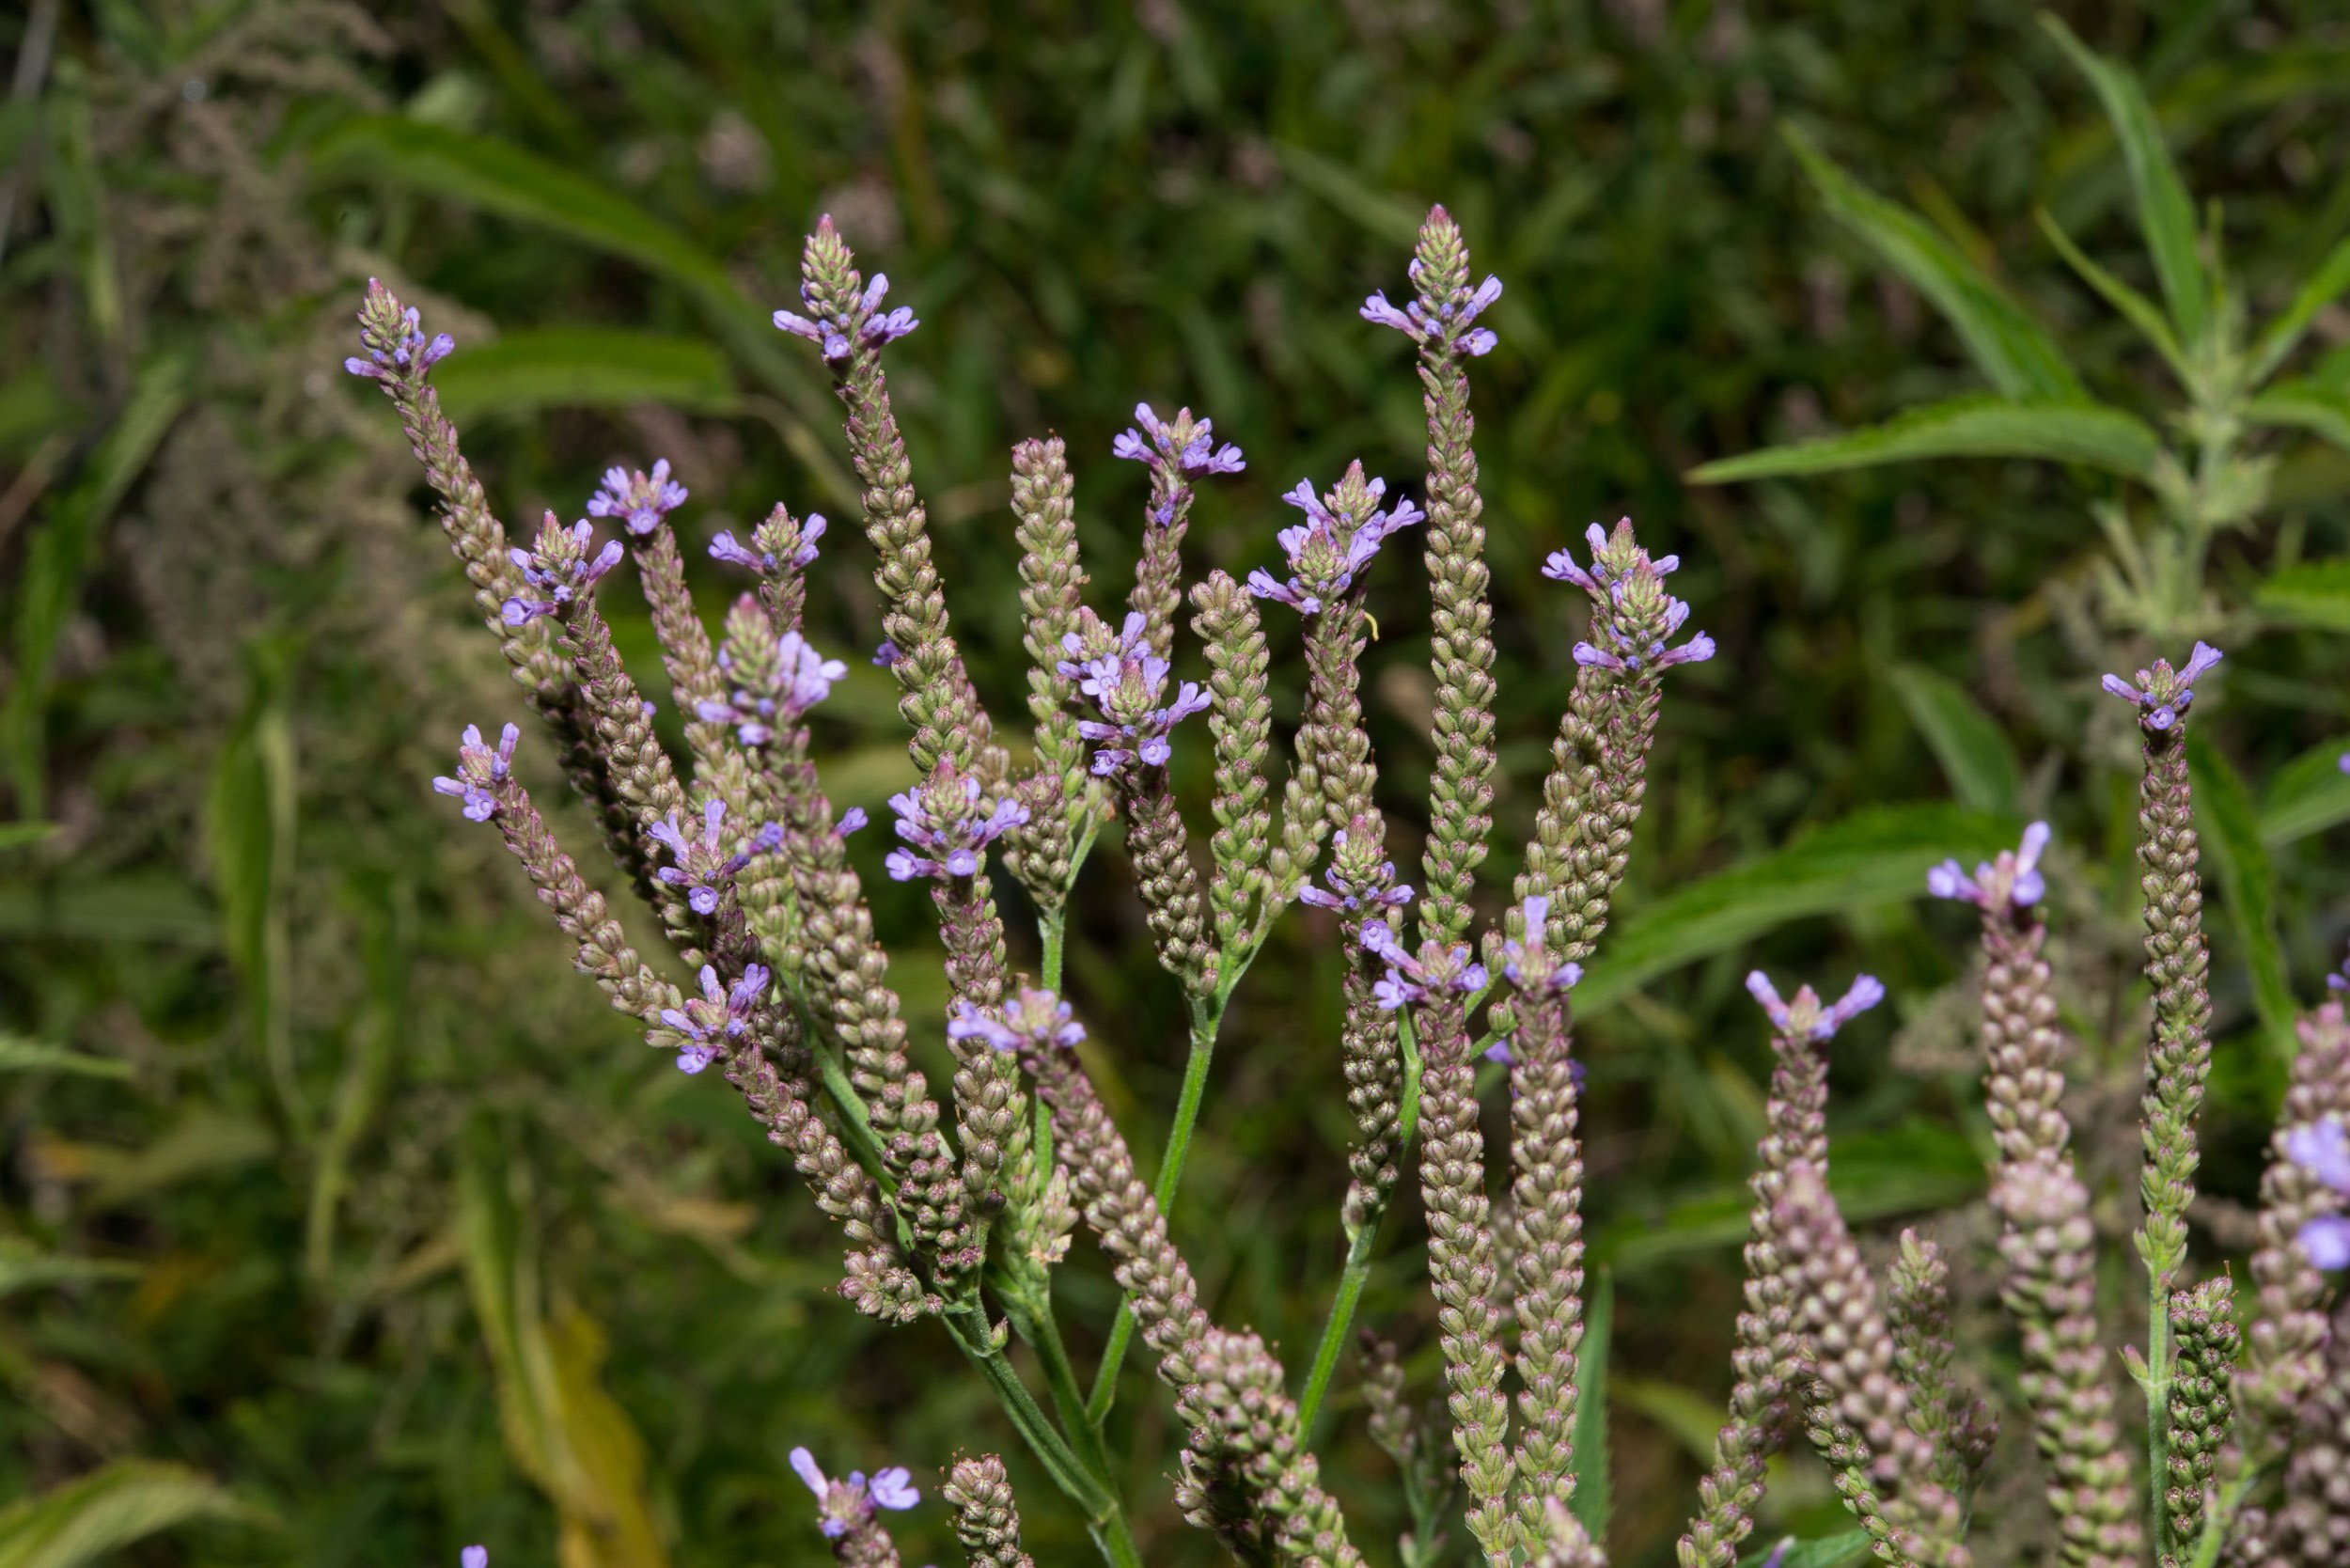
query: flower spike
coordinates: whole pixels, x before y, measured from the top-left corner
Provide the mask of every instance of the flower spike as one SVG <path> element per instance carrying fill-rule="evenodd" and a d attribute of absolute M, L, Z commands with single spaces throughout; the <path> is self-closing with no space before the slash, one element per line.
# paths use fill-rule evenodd
<path fill-rule="evenodd" d="M 502 729 L 499 744 L 494 751 L 485 745 L 478 727 L 469 725 L 462 734 L 458 776 L 437 776 L 431 781 L 435 792 L 463 799 L 462 814 L 471 822 L 486 822 L 496 812 L 497 801 L 493 788 L 508 779 L 520 733 L 515 724 L 508 723 Z"/>
<path fill-rule="evenodd" d="M 1309 480 L 1303 479 L 1280 499 L 1306 511 L 1308 523 L 1281 529 L 1278 535 L 1292 574 L 1281 582 L 1261 569 L 1251 572 L 1246 586 L 1255 597 L 1286 603 L 1304 616 L 1312 616 L 1350 588 L 1389 534 L 1425 519 L 1425 514 L 1405 497 L 1389 509 L 1378 506 L 1386 492 L 1384 479 L 1366 478 L 1357 460 L 1326 496 L 1316 496 Z"/>
<path fill-rule="evenodd" d="M 2026 827 L 2018 850 L 2001 851 L 1994 862 L 1979 863 L 1972 879 L 1966 875 L 1957 860 L 1950 858 L 1927 871 L 1927 888 L 1933 896 L 1973 903 L 1989 912 L 2008 904 L 2026 909 L 2044 897 L 2045 884 L 2038 864 L 2051 835 L 2046 822 L 2036 822 Z"/>
<path fill-rule="evenodd" d="M 1792 1000 L 1782 1001 L 1766 974 L 1759 969 L 1750 972 L 1745 984 L 1777 1029 L 1822 1043 L 1833 1037 L 1843 1025 L 1883 1000 L 1887 991 L 1874 976 L 1858 975 L 1843 997 L 1832 1005 L 1824 1006 L 1816 992 L 1808 984 L 1800 988 Z"/>
<path fill-rule="evenodd" d="M 2199 640 L 2186 664 L 2174 670 L 2168 661 L 2157 658 L 2150 668 L 2138 669 L 2135 684 L 2108 672 L 2101 682 L 2104 690 L 2140 708 L 2140 727 L 2152 732 L 2168 731 L 2187 711 L 2194 698 L 2193 682 L 2223 660 L 2222 652 Z"/>
<path fill-rule="evenodd" d="M 653 532 L 669 513 L 688 499 L 688 490 L 669 479 L 670 463 L 665 459 L 656 461 L 650 473 L 615 465 L 604 474 L 602 488 L 590 498 L 587 509 L 590 516 L 619 519 L 632 535 L 641 538 Z"/>

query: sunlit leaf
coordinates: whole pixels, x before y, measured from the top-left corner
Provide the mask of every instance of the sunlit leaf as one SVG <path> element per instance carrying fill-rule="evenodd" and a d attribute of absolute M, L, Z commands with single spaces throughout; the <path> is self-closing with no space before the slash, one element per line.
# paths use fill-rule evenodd
<path fill-rule="evenodd" d="M 2341 766 L 2341 758 L 2350 751 L 2350 736 L 2325 743 L 2301 755 L 2276 774 L 2259 805 L 2259 837 L 2269 848 L 2278 848 L 2350 820 L 2350 776 Z"/>
<path fill-rule="evenodd" d="M 2160 446 L 2156 432 L 2143 422 L 2122 411 L 2084 402 L 2030 403 L 1986 397 L 1967 397 L 1912 408 L 1879 425 L 1704 464 L 1687 475 L 1693 482 L 1717 483 L 1847 470 L 1891 463 L 1950 457 L 2019 458 L 2082 463 L 2141 479 L 2152 473 Z"/>
<path fill-rule="evenodd" d="M 100 1561 L 141 1541 L 198 1519 L 235 1516 L 248 1512 L 226 1490 L 203 1473 L 180 1466 L 142 1460 L 122 1460 L 0 1510 L 0 1568 L 72 1568 Z"/>
<path fill-rule="evenodd" d="M 1936 673 L 1919 666 L 1901 666 L 1892 670 L 1891 679 L 1906 711 L 1949 779 L 1957 804 L 1969 810 L 1987 813 L 2013 813 L 2021 786 L 2022 766 L 2005 732 L 1962 686 Z"/>

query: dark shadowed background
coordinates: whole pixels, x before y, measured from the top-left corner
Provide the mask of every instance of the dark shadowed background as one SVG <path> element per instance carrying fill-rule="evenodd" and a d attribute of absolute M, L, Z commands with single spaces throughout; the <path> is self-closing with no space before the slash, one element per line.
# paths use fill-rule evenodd
<path fill-rule="evenodd" d="M 434 7 L 127 0 L 8 8 L 0 58 L 33 54 L 0 116 L 0 572 L 9 825 L 0 825 L 0 1503 L 103 1475 L 83 1510 L 183 1520 L 131 1560 L 153 1564 L 444 1562 L 483 1540 L 500 1566 L 821 1560 L 810 1502 L 784 1461 L 806 1442 L 830 1467 L 937 1466 L 966 1448 L 1005 1453 L 1042 1562 L 1091 1549 L 944 1335 L 879 1329 L 833 1296 L 838 1247 L 733 1097 L 651 1052 L 569 970 L 566 949 L 494 837 L 426 782 L 462 728 L 525 716 L 432 523 L 420 474 L 373 392 L 340 371 L 365 281 L 380 275 L 460 344 L 436 377 L 500 515 L 579 514 L 603 468 L 666 456 L 693 499 L 679 517 L 713 615 L 729 588 L 699 545 L 783 500 L 837 522 L 810 587 L 815 638 L 854 673 L 821 711 L 835 800 L 872 807 L 909 779 L 834 402 L 814 356 L 766 324 L 792 297 L 800 235 L 828 212 L 923 327 L 888 357 L 965 654 L 1001 716 L 1023 680 L 1007 454 L 1057 430 L 1077 466 L 1079 525 L 1101 605 L 1136 550 L 1141 470 L 1108 457 L 1132 403 L 1189 404 L 1247 451 L 1202 497 L 1194 565 L 1267 564 L 1277 497 L 1350 458 L 1418 495 L 1423 434 L 1407 344 L 1354 313 L 1401 284 L 1420 214 L 1442 199 L 1497 274 L 1499 349 L 1473 368 L 1500 647 L 1500 824 L 1488 893 L 1505 897 L 1569 682 L 1584 611 L 1534 572 L 1589 522 L 1631 513 L 1722 651 L 1673 673 L 1645 818 L 1582 1017 L 1590 1066 L 1589 1226 L 1617 1293 L 1609 1450 L 1618 1562 L 1669 1561 L 1727 1384 L 1764 1039 L 1745 970 L 1841 987 L 1859 967 L 1892 1001 L 1837 1041 L 1840 1190 L 1878 1232 L 1955 1206 L 1934 1223 L 1980 1261 L 1984 1146 L 1966 1028 L 1971 922 L 1919 897 L 1924 865 L 1949 848 L 2007 842 L 2029 816 L 2054 823 L 2060 967 L 2086 1043 L 2080 1121 L 2117 1238 L 2132 1224 L 2136 1047 L 2134 748 L 2127 713 L 2095 686 L 2152 653 L 2101 603 L 2093 505 L 2144 497 L 2091 469 L 2001 460 L 1705 488 L 1696 465 L 1982 387 L 1959 338 L 1827 214 L 1782 131 L 1906 205 L 2045 324 L 2097 396 L 2159 425 L 2175 400 L 2159 364 L 2063 265 L 2034 211 L 2045 207 L 2090 254 L 2150 290 L 2119 153 L 2095 100 L 2021 2 L 1183 4 L 464 0 Z M 2198 711 L 2241 783 L 2222 920 L 2209 1235 L 2229 1246 L 2277 1082 L 2256 956 L 2305 997 L 2340 954 L 2346 817 L 2327 743 L 2350 728 L 2349 602 L 2261 588 L 2283 565 L 2340 556 L 2350 458 L 2272 437 L 2272 497 L 2213 548 L 2208 579 L 2231 660 Z M 1301 1364 L 1328 1303 L 1350 1127 L 1337 1069 L 1334 928 L 1294 915 L 1238 995 L 1175 1228 L 1220 1319 L 1247 1321 Z M 2321 0 L 2066 7 L 2084 37 L 2134 66 L 2260 318 L 2350 227 L 2350 30 Z M 1153 1159 L 1180 1069 L 1182 1009 L 1152 959 L 1120 853 L 1099 855 L 1080 891 L 1070 983 L 1127 1135 Z M 1430 760 L 1425 590 L 1415 546 L 1376 564 L 1367 682 L 1385 801 L 1415 834 Z M 1168 1401 L 1132 1360 L 1117 1424 L 1145 1555 L 1204 1562 L 1171 1504 Z M 1391 1471 L 1342 1372 L 1324 1464 L 1374 1561 L 1402 1523 Z M 1417 1393 L 1438 1380 L 1416 1206 L 1392 1228 L 1366 1319 L 1411 1347 Z M 1115 1303 L 1090 1238 L 1081 1237 L 1059 1298 L 1089 1364 Z M 920 893 L 883 880 L 873 833 L 856 845 L 885 934 L 905 954 L 934 946 Z M 1994 1381 L 2013 1377 L 2011 1343 L 1980 1268 L 1963 1271 L 1962 1338 Z M 1825 1472 L 1791 1464 L 1770 1524 L 1833 1522 Z M 2321 313 L 2295 369 L 2350 381 L 2350 315 Z M 918 956 L 893 970 L 937 1054 L 943 983 Z M 926 1501 L 899 1538 L 909 1561 L 956 1560 L 942 1508 Z M 2019 1429 L 1991 1517 L 2041 1509 Z M 665 703 L 633 586 L 605 604 Z M 1279 713 L 1293 716 L 1294 629 L 1273 619 Z M 1179 784 L 1205 822 L 1205 747 L 1180 748 Z"/>

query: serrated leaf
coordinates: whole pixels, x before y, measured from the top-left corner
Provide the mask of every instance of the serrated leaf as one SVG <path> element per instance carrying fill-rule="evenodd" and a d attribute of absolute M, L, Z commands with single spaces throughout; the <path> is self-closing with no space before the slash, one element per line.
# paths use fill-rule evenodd
<path fill-rule="evenodd" d="M 208 1476 L 183 1466 L 144 1460 L 121 1460 L 0 1511 L 0 1568 L 73 1568 L 97 1561 L 147 1538 L 199 1518 L 237 1516 L 249 1512 Z"/>
<path fill-rule="evenodd" d="M 2042 23 L 2090 81 L 2101 102 L 2123 151 L 2141 229 L 2180 341 L 2192 346 L 2204 335 L 2210 312 L 2210 286 L 2201 264 L 2194 206 L 2142 88 L 2130 71 L 2091 51 L 2059 18 L 2044 14 Z"/>
<path fill-rule="evenodd" d="M 1880 425 L 1707 463 L 1688 473 L 1692 483 L 1720 483 L 1847 470 L 1891 463 L 1950 457 L 2016 458 L 2083 463 L 2143 480 L 2152 473 L 2161 445 L 2154 429 L 2123 411 L 2084 402 L 2025 402 L 1974 395 L 1909 409 Z"/>
<path fill-rule="evenodd" d="M 630 331 L 586 329 L 551 329 L 509 333 L 449 360 L 434 373 L 434 384 L 450 416 L 462 422 L 488 415 L 533 413 L 551 407 L 606 407 L 655 403 L 694 412 L 721 413 L 735 405 L 735 389 L 723 355 L 701 340 Z"/>
<path fill-rule="evenodd" d="M 1789 126 L 1786 137 L 1832 213 L 1949 320 L 1974 362 L 1998 391 L 2009 399 L 2068 401 L 2082 398 L 2081 384 L 2052 339 L 1990 276 L 1917 214 L 1872 193 L 1849 177 L 1799 132 Z"/>
<path fill-rule="evenodd" d="M 1865 1529 L 1856 1529 L 1833 1536 L 1794 1541 L 1778 1562 L 1778 1568 L 1852 1568 L 1870 1560 L 1872 1554 L 1872 1538 Z M 1739 1568 L 1761 1568 L 1785 1538 L 1751 1551 L 1740 1560 Z"/>
<path fill-rule="evenodd" d="M 2005 732 L 1959 684 L 1921 666 L 1904 665 L 1892 670 L 1891 681 L 1907 712 L 1948 777 L 1957 803 L 1970 811 L 2012 815 L 2021 785 L 2022 766 Z"/>
<path fill-rule="evenodd" d="M 2264 330 L 2250 353 L 2247 384 L 2256 385 L 2265 380 L 2291 353 L 2319 313 L 2350 288 L 2350 237 L 2345 237 L 2333 247 L 2289 304 Z"/>
<path fill-rule="evenodd" d="M 2011 820 L 1970 813 L 1943 803 L 1870 808 L 1811 832 L 1787 847 L 1691 885 L 1632 914 L 1604 944 L 1575 993 L 1577 1011 L 1586 1014 L 1675 967 L 1731 948 L 1794 920 L 1922 897 L 1926 869 L 1944 858 L 1985 859 L 2015 842 L 2018 828 Z"/>
<path fill-rule="evenodd" d="M 2350 820 L 2350 776 L 2342 768 L 2341 758 L 2350 751 L 2350 736 L 2312 747 L 2276 774 L 2260 804 L 2259 837 L 2267 847 L 2278 848 Z"/>
<path fill-rule="evenodd" d="M 26 1290 L 60 1284 L 71 1284 L 136 1278 L 142 1271 L 137 1264 L 121 1261 L 70 1257 L 42 1251 L 26 1239 L 0 1236 L 0 1300 Z"/>
<path fill-rule="evenodd" d="M 2254 605 L 2273 621 L 2329 630 L 2350 630 L 2350 557 L 2301 563 L 2276 572 L 2254 590 Z"/>
<path fill-rule="evenodd" d="M 131 1071 L 128 1063 L 115 1058 L 98 1057 L 11 1034 L 0 1033 L 0 1073 L 20 1072 L 58 1072 L 76 1075 L 127 1079 Z"/>
<path fill-rule="evenodd" d="M 2272 428 L 2295 429 L 2311 433 L 2338 447 L 2350 451 L 2350 395 L 2300 378 L 2278 383 L 2250 400 L 2244 412 L 2249 422 Z"/>
<path fill-rule="evenodd" d="M 1614 1294 L 1613 1274 L 1604 1268 L 1593 1270 L 1584 1313 L 1585 1330 L 1577 1359 L 1578 1399 L 1573 1435 L 1575 1482 L 1574 1513 L 1594 1543 L 1606 1543 L 1611 1508 L 1607 1408 Z"/>
<path fill-rule="evenodd" d="M 2277 930 L 2275 878 L 2248 791 L 2231 764 L 2199 730 L 2189 730 L 2186 745 L 2197 830 L 2236 940 L 2245 951 L 2251 978 L 2255 1007 L 2271 1045 L 2288 1066 L 2296 1051 L 2294 1025 L 2296 1010 Z"/>

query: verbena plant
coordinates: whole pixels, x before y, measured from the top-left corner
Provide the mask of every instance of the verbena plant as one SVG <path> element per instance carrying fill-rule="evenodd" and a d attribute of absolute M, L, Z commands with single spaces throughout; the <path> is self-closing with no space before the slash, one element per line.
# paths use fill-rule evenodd
<path fill-rule="evenodd" d="M 1032 735 L 1002 731 L 964 668 L 882 364 L 887 345 L 917 327 L 826 220 L 805 246 L 801 309 L 775 319 L 823 356 L 842 400 L 895 674 L 920 782 L 895 798 L 890 876 L 931 886 L 951 1001 L 945 1020 L 905 1017 L 845 843 L 866 814 L 829 800 L 811 760 L 807 715 L 846 670 L 801 634 L 806 577 L 827 525 L 777 507 L 746 541 L 720 534 L 710 553 L 750 574 L 715 643 L 689 594 L 674 513 L 689 498 L 666 467 L 609 473 L 583 519 L 510 546 L 430 382 L 451 344 L 378 285 L 363 306 L 361 374 L 390 397 L 442 505 L 443 527 L 558 761 L 676 961 L 649 963 L 541 815 L 516 768 L 521 730 L 469 731 L 442 791 L 503 837 L 601 987 L 682 1071 L 726 1080 L 842 1230 L 845 1301 L 887 1324 L 943 1325 L 1113 1564 L 1138 1561 L 1104 1421 L 1133 1334 L 1153 1354 L 1185 1434 L 1176 1487 L 1186 1514 L 1246 1562 L 1360 1562 L 1311 1447 L 1387 1210 L 1416 1152 L 1450 1427 L 1423 1431 L 1394 1349 L 1371 1341 L 1362 1376 L 1374 1435 L 1398 1462 L 1413 1521 L 1402 1561 L 1606 1562 L 1598 1362 L 1588 1368 L 1573 996 L 1627 863 L 1668 668 L 1715 652 L 1627 521 L 1544 566 L 1590 606 L 1536 823 L 1501 911 L 1478 906 L 1495 773 L 1487 582 L 1467 368 L 1495 340 L 1479 318 L 1499 293 L 1441 207 L 1421 228 L 1406 306 L 1374 293 L 1361 313 L 1416 343 L 1428 422 L 1427 473 L 1418 504 L 1352 465 L 1325 490 L 1299 482 L 1281 570 L 1184 585 L 1181 550 L 1199 480 L 1244 465 L 1205 418 L 1142 408 L 1113 451 L 1151 471 L 1140 563 L 1115 620 L 1088 603 L 1066 450 L 1053 438 L 1013 451 Z M 2147 1394 L 2141 1465 L 2096 1315 L 2092 1196 L 2067 1148 L 2064 1033 L 2044 949 L 2043 823 L 1988 865 L 1927 870 L 1929 890 L 1978 907 L 1986 964 L 1980 999 L 2005 1293 L 2060 1559 L 2089 1564 L 2336 1560 L 2350 1540 L 2350 1333 L 2320 1271 L 2350 1262 L 2350 1021 L 2337 1002 L 2306 1013 L 2263 1185 L 2247 1298 L 2187 1254 L 2211 1013 L 2186 735 L 2191 704 L 2221 655 L 2204 644 L 2106 686 L 2135 708 L 2144 742 L 2139 844 L 2152 1010 L 2138 1228 L 2152 1324 L 2126 1361 Z M 1885 992 L 1863 975 L 1833 1004 L 1751 975 L 1777 1058 L 1755 1175 L 1730 1412 L 1679 1551 L 1683 1563 L 1725 1568 L 1747 1549 L 1771 1458 L 1807 1435 L 1859 1526 L 1849 1538 L 1771 1546 L 1771 1562 L 1884 1561 L 1958 1568 L 1998 1419 L 1953 1344 L 1944 1250 L 1908 1231 L 1879 1278 L 1832 1196 L 1825 1117 L 1829 1041 Z M 1355 1118 L 1342 1271 L 1310 1362 L 1287 1368 L 1253 1332 L 1213 1321 L 1169 1227 L 1230 998 L 1292 902 L 1325 910 L 1347 954 L 1338 1068 Z M 1187 997 L 1191 1054 L 1156 1175 L 1146 1181 L 1085 1064 L 1103 1042 L 1060 994 L 1065 910 L 1084 862 L 1119 823 L 1158 958 Z M 1434 606 L 1434 770 L 1418 887 L 1391 859 L 1357 688 L 1373 622 L 1361 571 L 1392 534 L 1420 530 Z M 895 1563 L 884 1515 L 919 1497 L 902 1468 L 834 1478 L 805 1450 L 792 1458 L 841 1561 Z M 1056 1326 L 1052 1279 L 1081 1217 L 1110 1259 L 1125 1301 L 1089 1394 Z M 595 603 L 598 582 L 627 562 L 642 581 L 690 755 L 671 757 Z M 986 1456 L 954 1460 L 943 1491 L 974 1563 L 1025 1563 L 1007 1471 Z M 1277 765 L 1263 601 L 1303 623 L 1303 715 Z M 1214 826 L 1202 849 L 1176 807 L 1167 765 L 1198 713 L 1214 755 Z M 1509 1185 L 1495 1201 L 1480 1096 L 1506 1078 Z M 1037 929 L 1035 970 L 1015 972 L 1000 896 L 1026 902 Z M 944 1107 L 914 1058 L 941 1023 L 949 1086 Z M 1172 680 L 1184 601 L 1207 677 Z M 1044 1371 L 1041 1403 L 1006 1356 L 1016 1334 Z"/>

